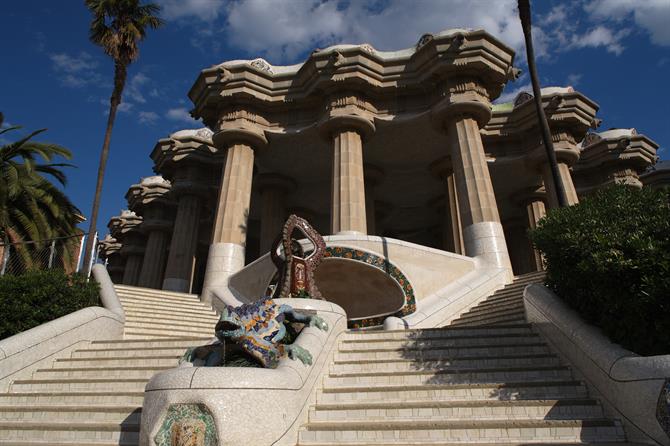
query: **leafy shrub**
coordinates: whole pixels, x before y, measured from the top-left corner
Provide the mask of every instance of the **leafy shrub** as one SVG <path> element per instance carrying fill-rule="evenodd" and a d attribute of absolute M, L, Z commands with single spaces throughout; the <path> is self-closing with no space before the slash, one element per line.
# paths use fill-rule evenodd
<path fill-rule="evenodd" d="M 68 275 L 56 269 L 48 271 L 30 271 L 18 276 L 7 275 L 0 277 L 0 340 L 76 311 L 85 307 L 99 305 L 99 287 L 95 281 L 86 282 L 86 278 L 78 274 Z"/>
<path fill-rule="evenodd" d="M 602 329 L 611 340 L 641 355 L 670 354 L 670 190 L 634 189 L 624 186 L 613 186 L 585 199 L 578 205 L 552 211 L 541 222 L 538 228 L 531 232 L 531 238 L 536 247 L 544 253 L 547 264 L 549 286 L 587 321 Z"/>

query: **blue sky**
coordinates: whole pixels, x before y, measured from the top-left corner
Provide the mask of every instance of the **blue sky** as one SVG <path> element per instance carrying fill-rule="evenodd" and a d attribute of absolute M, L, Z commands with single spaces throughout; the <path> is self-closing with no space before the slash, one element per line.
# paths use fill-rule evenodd
<path fill-rule="evenodd" d="M 126 206 L 124 196 L 128 186 L 153 173 L 149 154 L 157 140 L 177 130 L 200 126 L 187 115 L 192 105 L 185 95 L 202 68 L 231 59 L 263 57 L 275 65 L 301 62 L 313 48 L 341 42 L 370 44 L 383 51 L 413 46 L 423 33 L 458 27 L 484 28 L 517 50 L 516 65 L 526 71 L 523 37 L 515 10 L 516 0 L 236 0 L 156 0 L 162 7 L 167 26 L 151 34 L 141 46 L 140 59 L 131 66 L 123 104 L 114 129 L 98 226 L 104 233 L 107 220 Z M 48 127 L 41 140 L 62 144 L 73 151 L 76 169 L 69 169 L 66 191 L 83 213 L 89 215 L 112 82 L 113 65 L 100 49 L 88 42 L 89 13 L 80 0 L 26 0 L 5 3 L 0 11 L 0 37 L 3 65 L 0 75 L 0 109 L 10 125 L 22 125 L 25 131 Z M 600 104 L 601 130 L 613 127 L 633 127 L 661 144 L 660 158 L 670 159 L 670 25 L 670 0 L 537 1 L 533 4 L 536 48 L 542 85 L 571 85 Z M 512 98 L 521 90 L 531 91 L 526 73 L 504 91 L 505 98 Z M 10 132 L 0 143 L 15 139 Z"/>

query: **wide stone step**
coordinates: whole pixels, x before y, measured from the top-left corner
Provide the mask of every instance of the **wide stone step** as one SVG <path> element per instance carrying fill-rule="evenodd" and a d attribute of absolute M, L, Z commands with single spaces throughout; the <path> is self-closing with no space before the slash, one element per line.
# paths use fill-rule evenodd
<path fill-rule="evenodd" d="M 158 309 L 163 310 L 173 310 L 177 311 L 181 310 L 207 313 L 212 314 L 213 310 L 209 306 L 199 303 L 172 303 L 155 301 L 143 300 L 142 301 L 136 300 L 121 299 L 122 306 L 126 309 L 132 311 L 133 309 L 144 310 Z"/>
<path fill-rule="evenodd" d="M 572 399 L 570 400 L 535 400 L 525 401 L 521 400 L 503 401 L 423 401 L 419 400 L 390 404 L 386 402 L 372 403 L 320 404 L 312 407 L 309 412 L 309 421 L 377 421 L 401 419 L 409 419 L 422 421 L 452 419 L 472 419 L 495 420 L 530 419 L 536 420 L 553 419 L 596 419 L 603 418 L 603 411 L 597 400 L 589 399 Z"/>
<path fill-rule="evenodd" d="M 466 325 L 470 326 L 503 324 L 508 323 L 515 323 L 525 320 L 525 312 L 521 311 L 508 311 L 510 312 L 501 313 L 494 315 L 486 315 L 469 317 L 465 316 L 452 322 L 453 325 Z"/>
<path fill-rule="evenodd" d="M 535 343 L 522 345 L 514 344 L 497 344 L 489 345 L 448 347 L 416 349 L 389 349 L 376 351 L 372 350 L 365 350 L 349 352 L 339 351 L 335 353 L 335 360 L 338 361 L 368 359 L 382 360 L 387 359 L 411 359 L 419 362 L 424 361 L 432 361 L 438 359 L 449 359 L 463 357 L 475 357 L 542 354 L 548 354 L 550 351 L 545 343 L 540 341 Z"/>
<path fill-rule="evenodd" d="M 148 340 L 131 340 L 127 339 L 92 341 L 90 345 L 94 349 L 114 349 L 141 348 L 168 347 L 170 346 L 177 347 L 186 347 L 196 345 L 201 345 L 202 342 L 206 342 L 212 339 L 214 336 L 205 337 L 199 336 L 201 337 L 185 337 L 177 338 L 173 337 L 169 338 L 159 338 Z"/>
<path fill-rule="evenodd" d="M 26 392 L 16 392 L 0 394 L 0 405 L 23 405 L 60 404 L 64 405 L 73 404 L 91 404 L 130 405 L 141 407 L 144 396 L 144 390 L 132 392 L 115 391 L 99 392 Z"/>
<path fill-rule="evenodd" d="M 103 440 L 131 443 L 139 441 L 139 423 L 96 422 L 66 421 L 58 422 L 36 421 L 0 421 L 0 440 L 47 440 L 53 442 L 72 442 L 69 444 L 78 444 L 78 440 L 84 440 L 88 441 Z"/>
<path fill-rule="evenodd" d="M 440 359 L 432 361 L 423 361 L 419 363 L 415 361 L 402 359 L 394 360 L 382 360 L 336 361 L 330 366 L 330 371 L 334 373 L 351 372 L 377 372 L 423 370 L 435 371 L 440 370 L 445 370 L 450 367 L 465 368 L 523 367 L 536 366 L 560 366 L 560 359 L 554 355 L 519 355 L 521 356 L 470 358 Z"/>
<path fill-rule="evenodd" d="M 216 312 L 206 307 L 200 308 L 196 307 L 178 308 L 169 308 L 147 304 L 136 304 L 128 303 L 123 305 L 126 314 L 143 314 L 158 315 L 162 314 L 174 316 L 177 315 L 184 315 L 188 317 L 216 317 Z"/>
<path fill-rule="evenodd" d="M 364 441 L 370 444 L 425 444 L 464 443 L 481 441 L 510 442 L 514 443 L 530 441 L 539 442 L 609 442 L 626 441 L 622 426 L 617 422 L 605 419 L 579 420 L 480 420 L 460 419 L 419 421 L 411 420 L 393 420 L 354 422 L 335 421 L 310 423 L 299 432 L 299 445 L 306 445 L 321 442 L 331 442 L 344 445 Z"/>
<path fill-rule="evenodd" d="M 105 391 L 134 392 L 143 391 L 149 379 L 139 378 L 98 378 L 94 379 L 88 378 L 66 378 L 62 379 L 39 379 L 15 380 L 10 386 L 10 392 L 75 392 L 82 391 L 86 392 Z"/>
<path fill-rule="evenodd" d="M 159 328 L 151 328 L 139 326 L 136 326 L 132 323 L 126 323 L 124 330 L 124 335 L 144 335 L 166 337 L 174 336 L 175 337 L 182 337 L 186 335 L 197 337 L 206 337 L 207 335 L 214 336 L 214 329 L 199 328 L 195 327 L 190 329 L 184 328 L 183 329 L 179 328 L 172 329 L 167 327 L 163 329 Z"/>
<path fill-rule="evenodd" d="M 517 310 L 525 308 L 523 302 L 520 298 L 519 300 L 514 300 L 514 301 L 498 303 L 493 303 L 489 304 L 483 303 L 476 306 L 461 315 L 490 314 L 494 314 L 497 312 L 514 309 Z"/>
<path fill-rule="evenodd" d="M 374 331 L 360 332 L 362 331 L 351 331 L 346 333 L 342 338 L 342 342 L 352 343 L 361 342 L 374 342 L 390 340 L 417 339 L 445 338 L 452 337 L 475 336 L 529 335 L 534 334 L 529 324 L 510 327 L 488 327 L 466 328 L 455 328 L 449 327 L 433 329 Z"/>
<path fill-rule="evenodd" d="M 140 287 L 136 287 L 120 285 L 115 285 L 116 293 L 126 295 L 126 294 L 147 295 L 159 295 L 167 297 L 179 298 L 192 299 L 199 299 L 198 294 L 191 294 L 187 293 L 177 292 Z"/>
<path fill-rule="evenodd" d="M 209 312 L 195 313 L 186 313 L 182 311 L 143 310 L 134 310 L 130 311 L 126 311 L 126 321 L 129 318 L 139 318 L 159 321 L 182 322 L 206 322 L 214 324 L 219 320 L 218 316 Z"/>
<path fill-rule="evenodd" d="M 133 348 L 95 349 L 77 350 L 72 353 L 71 358 L 108 358 L 112 357 L 116 358 L 120 357 L 133 358 L 143 358 L 155 356 L 177 355 L 181 357 L 186 351 L 189 348 L 185 346 L 179 347 L 168 346 L 164 347 L 140 348 L 142 347 Z"/>
<path fill-rule="evenodd" d="M 463 314 L 502 311 L 508 309 L 523 307 L 523 300 L 520 296 L 519 298 L 499 301 L 483 302 L 473 307 Z"/>
<path fill-rule="evenodd" d="M 123 366 L 127 367 L 134 366 L 176 367 L 182 355 L 163 355 L 161 356 L 137 357 L 122 357 L 122 356 L 103 358 L 64 358 L 56 359 L 53 365 L 54 368 L 68 368 L 84 366 L 88 368 L 93 368 L 101 370 L 110 367 L 116 367 Z"/>
<path fill-rule="evenodd" d="M 213 335 L 216 321 L 209 321 L 197 320 L 193 321 L 187 320 L 179 321 L 175 321 L 158 318 L 127 316 L 125 326 L 163 329 L 188 330 L 194 329 L 201 330 L 209 330 Z"/>
<path fill-rule="evenodd" d="M 516 317 L 520 314 L 521 315 L 525 315 L 524 308 L 523 306 L 516 306 L 516 307 L 501 309 L 492 311 L 476 312 L 470 313 L 466 313 L 462 315 L 457 319 L 453 322 L 461 321 L 459 322 L 469 321 L 473 322 L 477 321 L 480 322 L 489 319 L 493 320 L 494 319 Z"/>
<path fill-rule="evenodd" d="M 114 422 L 119 424 L 123 422 L 139 424 L 141 416 L 141 406 L 117 405 L 99 405 L 81 404 L 77 405 L 69 404 L 40 405 L 30 404 L 22 404 L 7 406 L 0 404 L 0 421 L 16 421 L 20 420 L 29 421 L 44 421 L 48 422 L 59 421 L 77 421 Z"/>
<path fill-rule="evenodd" d="M 379 386 L 375 387 L 363 386 L 338 387 L 321 389 L 317 394 L 317 403 L 324 404 L 350 402 L 384 402 L 390 404 L 396 404 L 404 401 L 415 400 L 436 401 L 493 400 L 565 399 L 584 398 L 588 397 L 588 391 L 582 382 L 573 380 L 525 381 L 498 383 L 432 384 L 410 386 L 400 385 Z"/>
<path fill-rule="evenodd" d="M 131 366 L 119 366 L 102 368 L 96 367 L 78 367 L 42 369 L 36 370 L 33 374 L 33 379 L 53 379 L 76 378 L 105 378 L 109 379 L 114 378 L 128 378 L 149 379 L 155 374 L 173 367 L 173 365 L 163 366 L 152 365 L 146 366 L 133 365 Z"/>
<path fill-rule="evenodd" d="M 487 382 L 526 381 L 569 380 L 572 376 L 570 369 L 564 366 L 549 366 L 545 367 L 520 368 L 464 369 L 450 369 L 438 371 L 429 371 L 421 370 L 379 373 L 381 372 L 331 374 L 323 379 L 324 388 L 359 386 L 381 386 L 398 385 L 451 384 L 483 383 Z"/>
<path fill-rule="evenodd" d="M 526 333 L 516 335 L 512 334 L 502 335 L 471 335 L 440 337 L 409 339 L 385 340 L 381 339 L 365 342 L 361 341 L 357 342 L 350 342 L 343 340 L 339 345 L 339 350 L 343 352 L 364 351 L 374 351 L 400 349 L 419 349 L 461 346 L 495 345 L 504 344 L 524 345 L 538 342 L 540 339 L 539 335 L 534 333 Z"/>

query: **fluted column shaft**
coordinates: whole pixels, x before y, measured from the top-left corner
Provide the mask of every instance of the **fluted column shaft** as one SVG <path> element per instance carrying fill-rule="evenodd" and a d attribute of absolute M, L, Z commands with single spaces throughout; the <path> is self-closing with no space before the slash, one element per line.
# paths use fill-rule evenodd
<path fill-rule="evenodd" d="M 491 180 L 477 121 L 473 118 L 466 115 L 457 115 L 447 120 L 447 129 L 450 145 L 452 162 L 464 240 L 465 254 L 473 257 L 478 256 L 500 267 L 510 269 L 510 262 Z"/>
<path fill-rule="evenodd" d="M 136 254 L 129 254 L 126 258 L 122 282 L 124 285 L 135 286 L 138 284 L 139 277 L 142 266 L 142 255 Z"/>
<path fill-rule="evenodd" d="M 456 188 L 455 178 L 453 172 L 447 176 L 447 208 L 448 214 L 446 217 L 446 234 L 447 250 L 459 254 L 464 254 L 463 241 L 460 220 L 460 215 L 458 203 L 458 196 Z"/>
<path fill-rule="evenodd" d="M 366 201 L 364 180 L 362 139 L 360 133 L 354 130 L 335 131 L 333 142 L 334 153 L 332 171 L 331 234 L 346 233 L 366 233 L 367 229 L 366 210 L 365 206 Z"/>
<path fill-rule="evenodd" d="M 145 253 L 139 278 L 138 285 L 142 287 L 153 288 L 159 289 L 161 285 L 168 241 L 168 235 L 163 229 L 155 229 L 150 231 L 148 235 Z"/>
<path fill-rule="evenodd" d="M 165 275 L 163 282 L 163 289 L 172 291 L 189 292 L 197 247 L 201 205 L 201 199 L 198 195 L 183 194 L 179 199 Z"/>
<path fill-rule="evenodd" d="M 558 164 L 559 175 L 565 189 L 568 205 L 573 205 L 578 203 L 579 201 L 568 164 L 559 161 Z M 542 168 L 542 175 L 547 194 L 548 207 L 551 209 L 558 208 L 558 203 L 551 170 L 549 165 L 545 164 Z"/>
<path fill-rule="evenodd" d="M 247 221 L 249 214 L 252 185 L 254 158 L 254 152 L 250 144 L 240 142 L 230 144 L 227 150 L 225 163 L 223 169 L 214 222 L 212 241 L 209 251 L 201 299 L 206 302 L 213 302 L 216 306 L 218 302 L 213 300 L 215 293 L 219 293 L 219 298 L 229 304 L 238 304 L 237 300 L 228 289 L 228 277 L 244 267 L 247 229 Z"/>
<path fill-rule="evenodd" d="M 528 226 L 531 230 L 536 228 L 538 221 L 546 215 L 545 203 L 539 199 L 535 199 L 526 203 L 526 208 L 528 220 Z M 534 266 L 537 271 L 540 271 L 544 269 L 544 265 L 542 257 L 539 251 L 533 248 L 531 242 L 531 248 L 533 252 L 532 258 Z"/>

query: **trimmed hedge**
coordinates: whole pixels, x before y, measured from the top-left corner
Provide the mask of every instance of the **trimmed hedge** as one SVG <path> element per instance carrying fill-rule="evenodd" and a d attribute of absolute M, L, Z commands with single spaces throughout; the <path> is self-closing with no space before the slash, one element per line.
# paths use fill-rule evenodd
<path fill-rule="evenodd" d="M 586 320 L 601 329 L 613 341 L 641 355 L 670 354 L 670 189 L 654 190 L 646 188 L 639 190 L 624 186 L 613 186 L 600 191 L 576 205 L 551 211 L 530 234 L 534 245 L 545 254 L 548 274 L 548 285 Z"/>
<path fill-rule="evenodd" d="M 78 274 L 68 275 L 58 270 L 30 271 L 18 276 L 7 275 L 0 277 L 0 340 L 5 338 L 66 315 L 86 307 L 99 305 L 99 285 L 93 280 L 87 282 L 84 276 Z"/>

